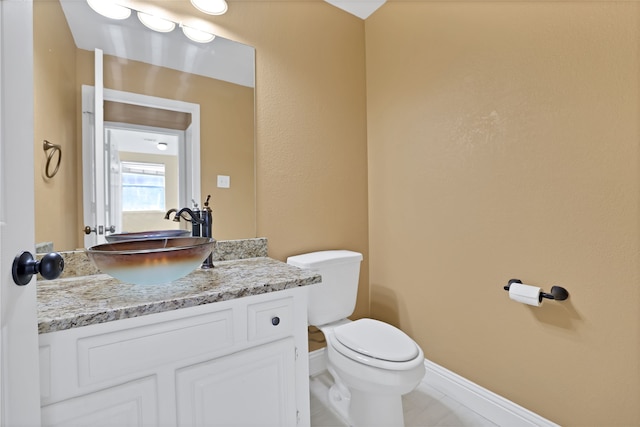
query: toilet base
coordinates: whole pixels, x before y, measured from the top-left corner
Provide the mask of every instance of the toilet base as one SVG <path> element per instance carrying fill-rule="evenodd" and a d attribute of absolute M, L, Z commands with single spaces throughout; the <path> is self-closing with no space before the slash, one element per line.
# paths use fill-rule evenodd
<path fill-rule="evenodd" d="M 328 392 L 328 399 L 332 409 L 345 422 L 352 427 L 399 427 L 404 426 L 404 417 L 403 412 L 402 399 L 400 395 L 377 394 L 354 389 L 349 390 L 335 374 L 332 369 L 329 369 L 336 382 L 330 388 Z"/>
<path fill-rule="evenodd" d="M 328 392 L 328 400 L 332 410 L 348 425 L 353 427 L 355 425 L 352 421 L 349 416 L 350 400 L 350 393 L 346 390 L 342 389 L 338 384 L 333 384 L 335 385 L 331 386 Z M 347 392 L 345 395 L 345 391 Z"/>

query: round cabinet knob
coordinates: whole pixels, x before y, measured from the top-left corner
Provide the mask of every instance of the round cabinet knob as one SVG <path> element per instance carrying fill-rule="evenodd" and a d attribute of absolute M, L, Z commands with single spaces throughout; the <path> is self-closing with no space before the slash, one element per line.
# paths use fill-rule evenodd
<path fill-rule="evenodd" d="M 271 322 L 274 327 L 275 326 L 279 325 L 280 321 L 280 318 L 276 316 L 271 319 Z"/>

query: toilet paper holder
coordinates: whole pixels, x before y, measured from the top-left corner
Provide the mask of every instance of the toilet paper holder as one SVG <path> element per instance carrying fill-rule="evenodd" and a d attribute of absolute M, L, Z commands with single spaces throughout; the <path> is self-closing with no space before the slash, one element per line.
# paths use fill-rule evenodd
<path fill-rule="evenodd" d="M 542 301 L 542 298 L 561 301 L 567 299 L 569 295 L 568 291 L 564 288 L 559 286 L 552 286 L 549 293 L 544 292 L 540 292 L 539 301 Z M 508 291 L 512 283 L 522 283 L 522 281 L 518 279 L 510 279 L 507 285 L 504 286 L 504 289 Z"/>

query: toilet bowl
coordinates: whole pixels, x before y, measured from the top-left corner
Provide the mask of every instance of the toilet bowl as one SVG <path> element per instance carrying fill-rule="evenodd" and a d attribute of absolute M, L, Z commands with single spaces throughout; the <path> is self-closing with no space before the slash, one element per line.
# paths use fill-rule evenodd
<path fill-rule="evenodd" d="M 337 383 L 329 391 L 329 401 L 335 411 L 352 426 L 382 426 L 395 427 L 404 425 L 404 421 L 401 396 L 415 389 L 425 375 L 424 355 L 419 346 L 400 330 L 380 321 L 365 318 L 335 326 L 328 325 L 320 328 L 327 340 L 327 359 L 329 370 Z"/>
<path fill-rule="evenodd" d="M 346 317 L 353 313 L 357 291 L 361 253 L 340 250 L 317 252 L 289 257 L 287 262 L 298 267 L 314 269 L 322 275 L 322 283 L 309 287 L 309 324 L 317 327 L 324 333 L 327 344 L 327 366 L 335 382 L 329 392 L 329 401 L 332 407 L 349 425 L 357 427 L 400 427 L 404 425 L 401 396 L 415 389 L 425 375 L 424 356 L 421 347 L 402 331 L 384 322 L 368 318 L 351 321 Z"/>

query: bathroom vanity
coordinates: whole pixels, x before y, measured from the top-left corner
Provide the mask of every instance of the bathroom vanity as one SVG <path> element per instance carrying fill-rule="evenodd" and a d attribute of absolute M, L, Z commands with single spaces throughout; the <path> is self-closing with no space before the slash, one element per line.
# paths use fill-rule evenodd
<path fill-rule="evenodd" d="M 103 274 L 38 282 L 41 397 L 43 426 L 87 425 L 96 426 L 132 425 L 161 426 L 288 426 L 309 425 L 309 400 L 307 330 L 307 287 L 322 280 L 317 273 L 302 270 L 266 257 L 214 262 L 216 268 L 196 271 L 168 285 L 150 286 L 126 285 Z"/>

